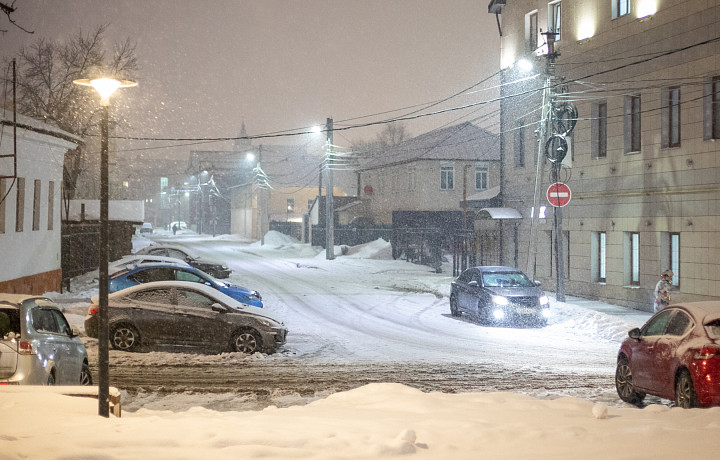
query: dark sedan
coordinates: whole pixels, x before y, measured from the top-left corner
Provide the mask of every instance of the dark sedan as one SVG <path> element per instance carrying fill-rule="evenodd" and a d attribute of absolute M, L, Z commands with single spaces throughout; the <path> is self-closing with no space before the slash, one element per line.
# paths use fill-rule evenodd
<path fill-rule="evenodd" d="M 179 259 L 200 270 L 211 275 L 216 278 L 223 279 L 228 278 L 232 271 L 227 265 L 219 261 L 211 260 L 203 257 L 186 248 L 173 245 L 152 245 L 137 251 L 137 254 L 153 255 L 158 256 L 164 256 Z"/>
<path fill-rule="evenodd" d="M 482 322 L 501 325 L 516 325 L 520 326 L 535 325 L 540 326 L 545 325 L 550 314 L 548 298 L 539 287 L 539 283 L 533 281 L 521 271 L 515 268 L 503 266 L 477 266 L 465 270 L 451 285 L 450 308 L 452 316 L 460 316 L 463 312 Z"/>
<path fill-rule="evenodd" d="M 720 301 L 686 303 L 672 306 L 658 312 L 641 328 L 632 329 L 619 349 L 616 372 L 616 386 L 618 394 L 623 401 L 637 405 L 641 404 L 646 394 L 652 395 L 675 401 L 678 406 L 685 408 L 720 405 Z"/>
<path fill-rule="evenodd" d="M 162 281 L 134 286 L 109 295 L 109 323 L 110 343 L 117 350 L 132 351 L 147 347 L 168 346 L 218 352 L 228 351 L 245 353 L 266 352 L 271 353 L 286 342 L 287 329 L 281 321 L 265 310 L 241 303 L 209 286 L 192 282 L 174 281 Z M 85 320 L 85 329 L 88 337 L 98 338 L 98 298 L 94 297 Z"/>

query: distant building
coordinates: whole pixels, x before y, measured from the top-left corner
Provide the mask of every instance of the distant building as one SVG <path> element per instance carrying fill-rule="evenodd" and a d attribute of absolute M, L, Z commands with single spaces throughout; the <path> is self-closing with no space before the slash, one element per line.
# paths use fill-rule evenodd
<path fill-rule="evenodd" d="M 720 205 L 720 166 L 717 160 L 720 150 L 720 3 L 701 0 L 575 0 L 571 1 L 491 0 L 488 12 L 498 15 L 501 31 L 502 69 L 503 195 L 504 205 L 520 210 L 519 241 L 504 248 L 506 261 L 519 254 L 519 263 L 552 291 L 556 284 L 558 262 L 563 266 L 566 293 L 649 310 L 652 304 L 652 291 L 663 269 L 674 270 L 672 300 L 698 300 L 720 298 Z M 567 137 L 568 151 L 560 179 L 571 188 L 571 202 L 562 209 L 562 234 L 556 235 L 552 208 L 544 197 L 551 178 L 543 142 L 539 150 L 536 134 L 547 88 L 557 95 L 556 106 L 564 102 L 575 104 L 578 113 L 575 128 Z M 547 31 L 554 33 L 557 55 L 552 66 L 553 79 L 548 86 L 545 73 L 548 62 Z M 559 262 L 555 259 L 558 239 L 565 250 Z M 523 57 L 534 64 L 534 71 L 519 65 Z M 547 219 L 538 218 L 540 207 L 548 206 Z"/>
<path fill-rule="evenodd" d="M 0 219 L 0 292 L 36 294 L 52 291 L 60 291 L 62 278 L 61 263 L 61 222 L 63 167 L 65 154 L 82 143 L 82 139 L 52 126 L 17 114 L 16 132 L 13 127 L 13 113 L 5 110 L 0 116 Z M 15 140 L 18 153 L 15 157 Z"/>

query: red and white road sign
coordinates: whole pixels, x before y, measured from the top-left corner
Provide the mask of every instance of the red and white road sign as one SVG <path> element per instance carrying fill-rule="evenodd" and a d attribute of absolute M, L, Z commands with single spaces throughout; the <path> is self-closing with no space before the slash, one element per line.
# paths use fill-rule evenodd
<path fill-rule="evenodd" d="M 547 194 L 547 199 L 549 203 L 553 206 L 558 207 L 562 207 L 566 205 L 570 202 L 571 196 L 571 190 L 566 184 L 557 182 L 552 184 L 548 187 Z"/>

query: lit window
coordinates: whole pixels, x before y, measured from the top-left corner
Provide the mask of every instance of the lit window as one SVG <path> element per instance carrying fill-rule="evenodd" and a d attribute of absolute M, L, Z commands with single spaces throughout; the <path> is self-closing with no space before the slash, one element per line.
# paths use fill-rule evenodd
<path fill-rule="evenodd" d="M 629 14 L 630 10 L 630 0 L 611 0 L 612 10 L 612 20 L 617 18 Z"/>
<path fill-rule="evenodd" d="M 560 1 L 559 1 L 548 4 L 548 32 L 555 32 L 555 41 L 560 41 L 562 37 L 561 30 L 562 19 L 561 10 L 562 10 Z"/>
<path fill-rule="evenodd" d="M 476 165 L 475 170 L 475 188 L 478 190 L 486 190 L 488 187 L 488 167 L 479 165 Z"/>
<path fill-rule="evenodd" d="M 639 233 L 631 232 L 629 236 L 630 236 L 629 245 L 630 267 L 630 285 L 640 285 L 640 252 Z"/>
<path fill-rule="evenodd" d="M 454 188 L 454 165 L 441 165 L 441 190 L 450 190 Z"/>
<path fill-rule="evenodd" d="M 598 232 L 598 252 L 597 250 L 598 257 L 598 271 L 597 282 L 606 282 L 606 232 Z"/>
<path fill-rule="evenodd" d="M 124 188 L 129 188 L 129 181 L 123 181 L 122 184 Z"/>
<path fill-rule="evenodd" d="M 671 233 L 670 236 L 669 261 L 670 261 L 669 266 L 673 273 L 672 284 L 674 286 L 679 286 L 680 262 L 680 233 Z"/>

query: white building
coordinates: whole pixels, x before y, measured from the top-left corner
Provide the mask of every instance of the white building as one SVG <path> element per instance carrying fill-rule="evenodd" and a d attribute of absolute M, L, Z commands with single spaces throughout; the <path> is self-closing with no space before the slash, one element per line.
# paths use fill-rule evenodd
<path fill-rule="evenodd" d="M 60 290 L 62 277 L 61 266 L 61 191 L 64 157 L 67 151 L 75 148 L 82 142 L 80 138 L 38 121 L 18 115 L 17 125 L 13 126 L 13 112 L 5 111 L 0 116 L 0 206 L 0 292 L 36 294 Z"/>

